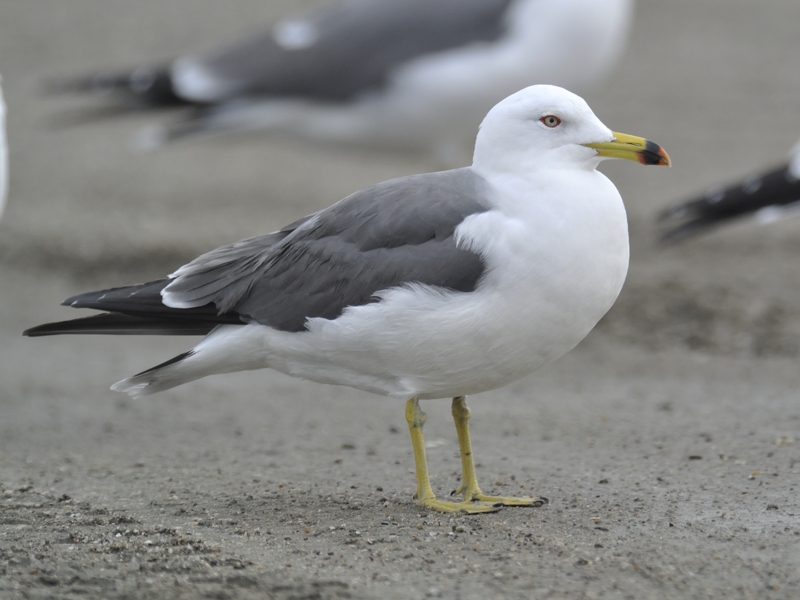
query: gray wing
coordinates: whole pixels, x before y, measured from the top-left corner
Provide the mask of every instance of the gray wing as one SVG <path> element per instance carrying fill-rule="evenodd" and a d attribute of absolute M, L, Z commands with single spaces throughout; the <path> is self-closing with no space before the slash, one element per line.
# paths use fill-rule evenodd
<path fill-rule="evenodd" d="M 379 88 L 398 64 L 422 55 L 474 43 L 491 42 L 501 37 L 505 29 L 505 12 L 512 0 L 352 0 L 348 2 L 310 12 L 300 17 L 280 21 L 271 29 L 223 49 L 186 57 L 176 62 L 172 70 L 174 87 L 185 99 L 206 102 L 218 102 L 241 96 L 304 96 L 326 101 L 345 100 L 366 91 Z"/>
<path fill-rule="evenodd" d="M 455 229 L 467 216 L 488 210 L 485 181 L 468 168 L 396 179 L 365 189 L 324 210 L 286 228 L 291 233 L 276 241 L 272 234 L 251 239 L 218 249 L 199 258 L 178 270 L 163 293 L 164 303 L 174 308 L 193 308 L 214 304 L 220 314 L 232 312 L 247 320 L 287 331 L 302 331 L 308 318 L 319 317 L 334 319 L 347 307 L 376 301 L 376 292 L 408 283 L 420 283 L 462 292 L 474 291 L 484 270 L 484 262 L 478 254 L 457 247 L 454 238 Z"/>

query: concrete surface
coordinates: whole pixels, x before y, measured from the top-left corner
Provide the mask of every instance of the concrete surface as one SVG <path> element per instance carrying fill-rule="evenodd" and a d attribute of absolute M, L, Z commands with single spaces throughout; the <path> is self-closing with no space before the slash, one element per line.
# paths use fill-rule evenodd
<path fill-rule="evenodd" d="M 209 40 L 223 39 L 300 5 L 296 2 L 181 0 L 38 0 L 0 3 L 0 66 L 9 109 L 11 180 L 9 204 L 0 235 L 0 598 L 714 598 L 800 598 L 800 368 L 799 220 L 765 227 L 744 223 L 675 249 L 658 249 L 653 217 L 659 208 L 707 187 L 781 161 L 800 133 L 800 4 L 792 0 L 640 2 L 629 51 L 612 78 L 586 98 L 610 128 L 655 139 L 671 153 L 674 169 L 648 169 L 625 163 L 603 166 L 626 198 L 632 231 L 632 270 L 619 302 L 583 344 L 566 357 L 508 388 L 471 398 L 474 445 L 483 487 L 504 493 L 536 493 L 550 498 L 551 505 L 474 517 L 430 515 L 413 504 L 413 461 L 401 404 L 343 388 L 319 386 L 267 371 L 211 378 L 135 402 L 107 390 L 111 383 L 185 350 L 192 338 L 21 338 L 22 329 L 75 313 L 57 304 L 72 293 L 160 277 L 200 251 L 280 226 L 375 181 L 430 168 L 414 157 L 365 154 L 255 136 L 219 139 L 137 155 L 128 141 L 148 120 L 139 117 L 75 127 L 56 126 L 80 102 L 42 97 L 37 90 L 41 76 L 165 58 Z M 459 462 L 448 402 L 428 403 L 427 434 L 434 488 L 444 495 L 458 485 Z"/>

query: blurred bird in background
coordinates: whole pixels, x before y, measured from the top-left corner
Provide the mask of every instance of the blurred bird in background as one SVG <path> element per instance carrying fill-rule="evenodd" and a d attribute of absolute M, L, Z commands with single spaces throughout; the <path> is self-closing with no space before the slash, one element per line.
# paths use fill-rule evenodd
<path fill-rule="evenodd" d="M 763 224 L 783 218 L 800 214 L 800 141 L 791 150 L 788 162 L 757 175 L 748 177 L 729 186 L 712 188 L 702 196 L 670 207 L 660 214 L 659 221 L 669 229 L 663 234 L 662 239 L 669 242 L 678 242 L 726 223 L 746 217 L 753 217 Z"/>
<path fill-rule="evenodd" d="M 555 84 L 580 92 L 597 82 L 614 66 L 625 47 L 633 10 L 633 0 L 348 0 L 277 21 L 268 29 L 220 47 L 187 54 L 167 64 L 74 77 L 59 77 L 49 81 L 49 89 L 56 92 L 104 93 L 106 115 L 183 108 L 183 119 L 171 124 L 154 126 L 141 133 L 139 145 L 151 148 L 171 141 L 203 135 L 256 130 L 285 133 L 319 141 L 422 153 L 446 165 L 468 162 L 479 122 L 493 105 L 513 92 L 535 83 Z"/>

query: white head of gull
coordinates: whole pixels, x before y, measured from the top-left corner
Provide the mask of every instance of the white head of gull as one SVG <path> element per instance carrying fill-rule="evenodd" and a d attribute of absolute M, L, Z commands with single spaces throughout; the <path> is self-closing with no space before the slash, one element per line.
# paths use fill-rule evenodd
<path fill-rule="evenodd" d="M 535 505 L 545 499 L 485 496 L 478 487 L 472 460 L 465 395 L 502 387 L 574 348 L 613 304 L 625 279 L 629 253 L 625 210 L 615 186 L 595 168 L 604 157 L 622 157 L 648 164 L 670 164 L 666 153 L 650 141 L 612 132 L 600 122 L 581 98 L 554 86 L 532 86 L 513 95 L 490 110 L 479 132 L 472 167 L 395 179 L 367 188 L 278 231 L 213 250 L 177 270 L 169 278 L 141 285 L 87 293 L 68 299 L 65 304 L 108 311 L 88 318 L 40 326 L 26 334 L 113 333 L 206 334 L 192 350 L 112 386 L 135 397 L 164 390 L 211 374 L 265 368 L 324 383 L 344 385 L 407 401 L 406 413 L 416 454 L 419 502 L 433 510 L 479 512 L 497 510 L 497 505 Z M 462 456 L 464 502 L 444 502 L 435 498 L 428 479 L 422 430 L 425 419 L 418 400 L 451 397 Z"/>

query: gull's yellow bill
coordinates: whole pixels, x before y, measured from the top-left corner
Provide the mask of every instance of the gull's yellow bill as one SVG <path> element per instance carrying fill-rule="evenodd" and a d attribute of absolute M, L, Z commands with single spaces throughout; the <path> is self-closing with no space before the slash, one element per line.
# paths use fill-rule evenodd
<path fill-rule="evenodd" d="M 633 160 L 645 165 L 671 166 L 671 162 L 667 153 L 657 144 L 644 138 L 616 132 L 612 132 L 615 139 L 609 142 L 587 143 L 585 146 L 595 149 L 600 156 Z"/>

